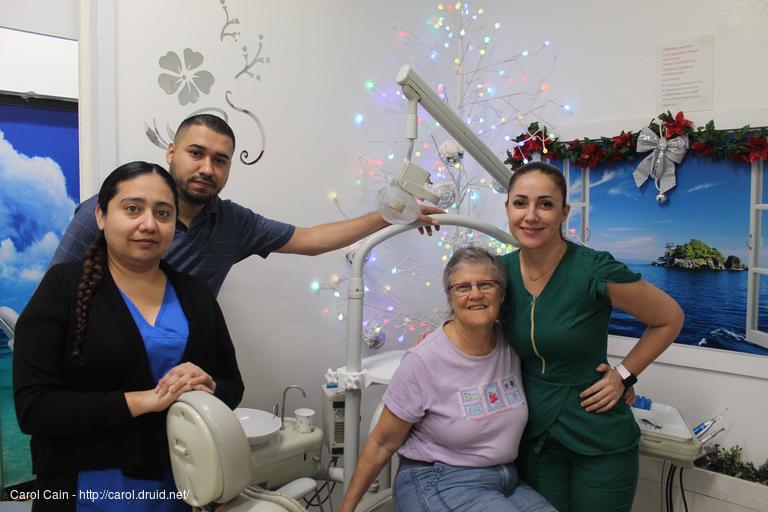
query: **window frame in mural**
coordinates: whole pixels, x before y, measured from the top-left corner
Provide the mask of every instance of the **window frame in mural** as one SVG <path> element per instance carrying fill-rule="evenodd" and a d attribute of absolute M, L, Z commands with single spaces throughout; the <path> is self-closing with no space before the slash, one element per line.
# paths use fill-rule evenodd
<path fill-rule="evenodd" d="M 758 313 L 760 304 L 759 281 L 761 276 L 768 276 L 768 268 L 760 266 L 761 247 L 763 238 L 762 229 L 762 212 L 768 210 L 768 205 L 765 201 L 763 194 L 764 188 L 764 160 L 758 160 L 752 164 L 751 173 L 749 223 L 748 266 L 747 317 L 745 329 L 747 341 L 768 347 L 768 332 L 758 329 Z"/>

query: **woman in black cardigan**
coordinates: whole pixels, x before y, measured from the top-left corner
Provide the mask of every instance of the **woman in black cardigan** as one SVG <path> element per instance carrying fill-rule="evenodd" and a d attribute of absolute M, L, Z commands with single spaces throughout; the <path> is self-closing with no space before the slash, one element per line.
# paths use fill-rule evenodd
<path fill-rule="evenodd" d="M 204 281 L 174 271 L 161 260 L 173 240 L 179 198 L 172 178 L 161 166 L 134 161 L 117 168 L 103 183 L 98 197 L 97 220 L 104 236 L 89 247 L 84 262 L 56 265 L 47 272 L 17 323 L 13 370 L 15 405 L 21 430 L 31 435 L 32 461 L 39 491 L 32 510 L 189 510 L 182 502 L 158 498 L 174 490 L 165 431 L 165 412 L 180 394 L 193 389 L 211 392 L 233 409 L 242 397 L 244 388 L 225 321 L 215 298 Z M 153 499 L 138 501 L 141 491 L 166 491 L 149 494 Z"/>

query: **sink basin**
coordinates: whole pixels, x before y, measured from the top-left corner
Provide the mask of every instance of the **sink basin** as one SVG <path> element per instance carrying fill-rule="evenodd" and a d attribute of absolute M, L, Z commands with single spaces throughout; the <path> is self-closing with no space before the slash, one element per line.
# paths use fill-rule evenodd
<path fill-rule="evenodd" d="M 236 408 L 234 412 L 242 427 L 248 440 L 250 446 L 255 446 L 263 443 L 269 440 L 280 428 L 280 419 L 272 414 L 261 410 L 246 408 Z"/>

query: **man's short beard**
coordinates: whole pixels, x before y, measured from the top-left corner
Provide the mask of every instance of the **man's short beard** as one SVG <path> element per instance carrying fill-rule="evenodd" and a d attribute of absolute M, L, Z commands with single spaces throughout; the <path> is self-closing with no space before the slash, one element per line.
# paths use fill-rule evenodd
<path fill-rule="evenodd" d="M 178 189 L 181 199 L 189 203 L 198 204 L 205 204 L 213 195 L 205 196 L 201 194 L 198 194 L 191 192 L 186 188 L 178 187 Z"/>

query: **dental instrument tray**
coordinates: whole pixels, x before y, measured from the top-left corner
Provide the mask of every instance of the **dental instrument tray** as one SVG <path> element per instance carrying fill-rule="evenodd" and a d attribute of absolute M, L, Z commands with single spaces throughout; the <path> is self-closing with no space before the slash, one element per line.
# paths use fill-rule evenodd
<path fill-rule="evenodd" d="M 653 402 L 649 411 L 645 409 L 632 408 L 635 419 L 643 434 L 648 434 L 656 437 L 674 440 L 687 440 L 693 438 L 693 433 L 681 416 L 677 409 L 669 405 Z"/>
<path fill-rule="evenodd" d="M 700 443 L 680 414 L 673 406 L 659 403 L 654 401 L 649 410 L 635 408 L 631 409 L 641 432 L 641 436 L 639 450 L 641 455 L 649 456 L 663 459 L 683 467 L 691 467 L 693 462 L 700 454 Z"/>

